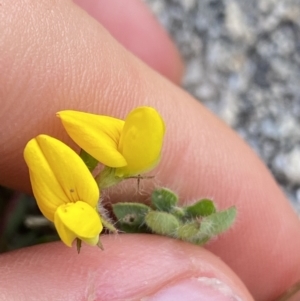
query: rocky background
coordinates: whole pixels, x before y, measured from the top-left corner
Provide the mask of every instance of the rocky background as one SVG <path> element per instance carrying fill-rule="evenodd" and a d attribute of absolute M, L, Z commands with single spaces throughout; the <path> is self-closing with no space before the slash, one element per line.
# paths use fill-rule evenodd
<path fill-rule="evenodd" d="M 272 172 L 296 210 L 300 213 L 300 0 L 153 0 L 144 0 L 150 7 L 154 13 L 175 41 L 186 63 L 186 72 L 183 85 L 187 90 L 240 134 L 250 145 L 262 159 Z"/>

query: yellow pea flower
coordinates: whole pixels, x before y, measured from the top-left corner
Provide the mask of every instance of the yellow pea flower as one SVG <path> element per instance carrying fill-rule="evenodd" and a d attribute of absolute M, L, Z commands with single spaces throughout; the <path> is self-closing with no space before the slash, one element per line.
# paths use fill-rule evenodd
<path fill-rule="evenodd" d="M 99 235 L 103 228 L 100 218 L 95 208 L 99 199 L 100 194 L 99 189 L 94 179 L 86 166 L 80 157 L 70 148 L 60 141 L 52 137 L 45 135 L 40 135 L 28 142 L 24 150 L 24 157 L 29 169 L 30 178 L 34 195 L 41 211 L 46 218 L 53 222 L 61 239 L 67 246 L 71 247 L 73 241 L 77 238 L 91 245 L 99 244 Z"/>
<path fill-rule="evenodd" d="M 124 121 L 116 118 L 69 110 L 57 112 L 57 115 L 61 120 L 66 130 L 72 139 L 84 150 L 104 165 L 115 169 L 114 174 L 118 177 L 123 178 L 140 174 L 151 170 L 159 162 L 163 141 L 165 130 L 164 120 L 154 108 L 145 107 L 139 107 L 130 112 Z"/>

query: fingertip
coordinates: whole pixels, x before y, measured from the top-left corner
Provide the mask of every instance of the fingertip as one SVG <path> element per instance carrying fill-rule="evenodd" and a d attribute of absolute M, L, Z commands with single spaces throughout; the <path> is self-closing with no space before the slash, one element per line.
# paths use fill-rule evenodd
<path fill-rule="evenodd" d="M 183 63 L 176 47 L 164 29 L 157 21 L 145 3 L 139 0 L 122 1 L 116 0 L 107 1 L 85 0 L 75 0 L 73 1 L 85 10 L 108 30 L 112 36 L 130 51 L 155 70 L 176 84 L 180 84 L 183 72 Z"/>
<path fill-rule="evenodd" d="M 104 247 L 104 251 L 84 245 L 79 256 L 74 248 L 68 248 L 60 243 L 45 244 L 5 254 L 0 259 L 0 263 L 6 267 L 0 275 L 0 286 L 5 289 L 1 293 L 9 299 L 19 300 L 21 296 L 27 300 L 45 300 L 51 295 L 51 300 L 90 300 L 92 297 L 97 300 L 175 300 L 170 298 L 176 294 L 199 297 L 206 298 L 202 300 L 220 300 L 218 299 L 208 299 L 212 296 L 221 296 L 225 300 L 230 300 L 229 296 L 236 296 L 244 300 L 253 300 L 244 286 L 233 272 L 216 257 L 200 247 L 174 240 L 152 235 L 112 235 L 100 237 Z"/>

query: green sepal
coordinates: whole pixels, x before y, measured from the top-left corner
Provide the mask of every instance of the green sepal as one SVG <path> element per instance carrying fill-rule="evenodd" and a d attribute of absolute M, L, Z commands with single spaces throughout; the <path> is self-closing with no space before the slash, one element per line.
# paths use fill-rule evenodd
<path fill-rule="evenodd" d="M 101 172 L 99 173 L 95 179 L 100 189 L 104 189 L 115 185 L 122 181 L 124 179 L 116 176 L 115 175 L 115 168 L 110 168 L 112 167 L 105 166 Z"/>
<path fill-rule="evenodd" d="M 153 205 L 157 210 L 162 211 L 169 212 L 177 205 L 178 201 L 178 196 L 172 191 L 166 188 L 158 188 L 153 191 L 153 192 L 151 196 L 151 201 Z"/>
<path fill-rule="evenodd" d="M 112 205 L 113 212 L 117 219 L 117 228 L 122 231 L 129 233 L 150 233 L 145 223 L 145 217 L 152 209 L 146 205 L 138 203 L 124 203 L 117 203 Z"/>
<path fill-rule="evenodd" d="M 227 230 L 228 230 L 235 220 L 237 211 L 235 206 L 233 206 L 225 210 L 217 212 L 205 217 L 201 220 L 200 230 L 202 234 L 212 237 L 218 235 Z"/>
<path fill-rule="evenodd" d="M 154 233 L 168 236 L 173 237 L 176 233 L 177 228 L 181 225 L 178 219 L 173 215 L 169 213 L 160 211 L 151 211 L 146 215 L 145 220 L 146 224 L 151 230 Z"/>
<path fill-rule="evenodd" d="M 79 255 L 82 245 L 82 241 L 78 238 L 76 238 L 76 246 L 77 252 Z"/>
<path fill-rule="evenodd" d="M 184 208 L 186 212 L 186 216 L 190 218 L 208 216 L 216 212 L 216 209 L 214 204 L 212 200 L 208 199 L 203 199 L 191 205 Z"/>
<path fill-rule="evenodd" d="M 91 173 L 94 170 L 98 163 L 98 161 L 84 150 L 82 148 L 79 155 L 86 165 L 90 171 Z"/>

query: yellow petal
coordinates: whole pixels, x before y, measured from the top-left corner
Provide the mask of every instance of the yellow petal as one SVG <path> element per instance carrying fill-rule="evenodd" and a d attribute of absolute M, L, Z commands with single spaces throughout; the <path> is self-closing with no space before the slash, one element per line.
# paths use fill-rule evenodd
<path fill-rule="evenodd" d="M 53 221 L 55 211 L 60 205 L 81 200 L 86 202 L 95 207 L 99 198 L 99 189 L 94 179 L 80 157 L 70 148 L 59 140 L 46 135 L 40 135 L 29 141 L 24 150 L 24 157 L 29 169 L 30 176 L 33 192 L 39 207 L 42 212 L 49 220 Z"/>
<path fill-rule="evenodd" d="M 134 175 L 148 171 L 154 167 L 159 162 L 163 141 L 165 130 L 165 126 L 163 120 L 157 111 L 150 107 L 140 107 L 130 112 L 125 121 L 118 148 L 123 155 L 127 162 L 127 166 L 121 168 L 117 168 L 116 175 L 121 177 L 130 175 Z"/>
<path fill-rule="evenodd" d="M 56 210 L 54 219 L 54 223 L 59 235 L 61 239 L 67 246 L 71 247 L 73 242 L 75 238 L 78 238 L 90 245 L 96 245 L 99 239 L 99 235 L 103 228 L 100 218 L 96 210 L 86 203 L 81 201 L 74 203 L 69 203 L 61 206 Z"/>
<path fill-rule="evenodd" d="M 105 165 L 111 167 L 118 167 L 125 166 L 126 162 L 123 156 L 119 152 L 117 148 L 121 132 L 124 124 L 123 120 L 118 119 L 107 116 L 103 116 L 81 112 L 75 111 L 68 110 L 64 111 L 61 111 L 57 113 L 70 137 L 83 149 L 92 156 Z"/>

